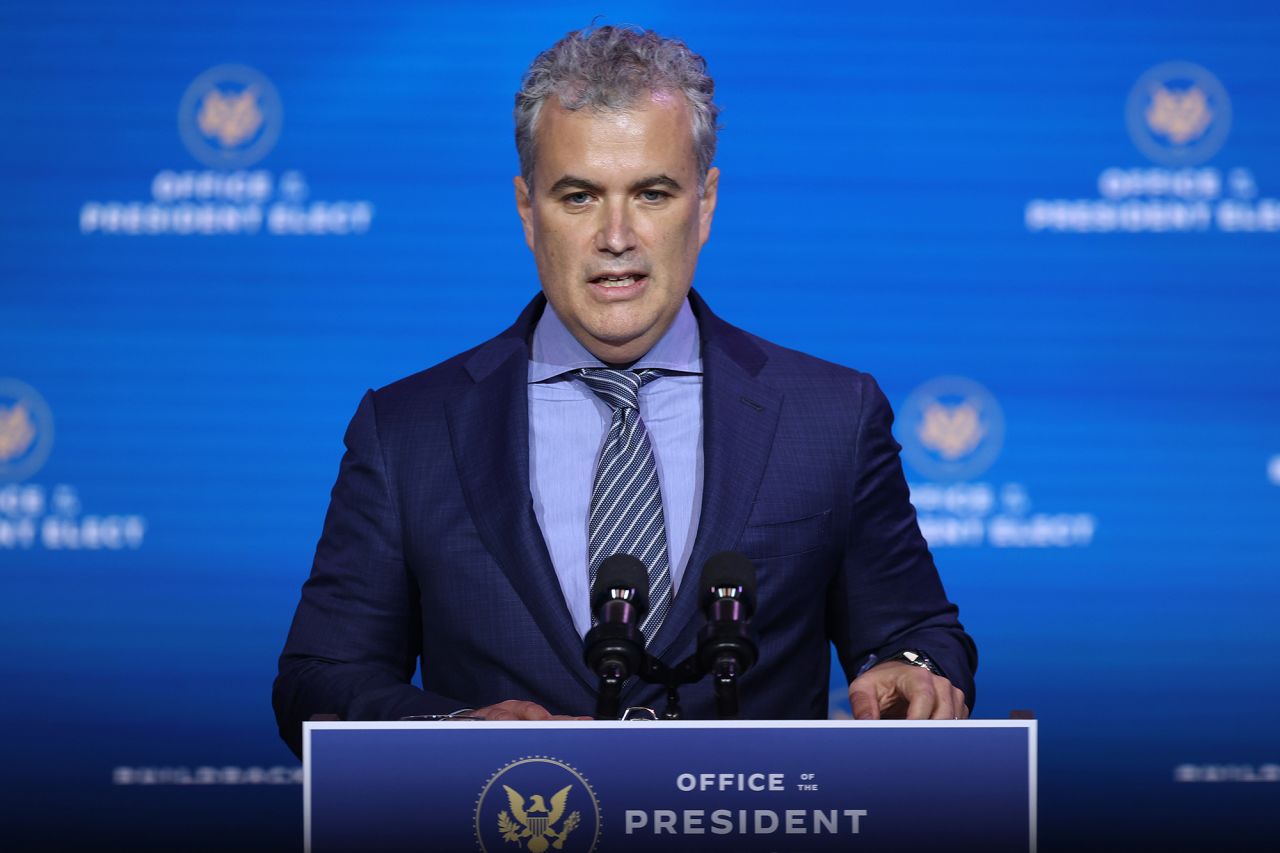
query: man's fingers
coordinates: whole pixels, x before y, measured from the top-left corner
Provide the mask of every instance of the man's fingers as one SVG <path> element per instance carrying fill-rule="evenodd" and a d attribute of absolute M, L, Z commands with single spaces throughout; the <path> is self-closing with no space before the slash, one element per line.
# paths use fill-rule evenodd
<path fill-rule="evenodd" d="M 493 721 L 532 720 L 549 720 L 554 718 L 549 711 L 537 703 L 521 700 L 507 700 L 496 704 L 478 709 L 472 713 L 476 716 Z"/>
<path fill-rule="evenodd" d="M 964 693 L 947 680 L 934 676 L 931 684 L 936 692 L 937 703 L 931 716 L 932 720 L 957 720 L 967 718 L 967 712 L 964 703 Z"/>
<path fill-rule="evenodd" d="M 927 720 L 936 717 L 935 713 L 939 708 L 938 696 L 931 683 L 917 678 L 912 681 L 905 691 L 909 700 L 906 716 L 907 720 Z M 947 719 L 951 716 L 948 712 Z"/>
<path fill-rule="evenodd" d="M 854 720 L 877 720 L 881 718 L 879 703 L 875 695 L 871 690 L 859 686 L 850 688 L 850 697 Z"/>
<path fill-rule="evenodd" d="M 934 720 L 951 720 L 958 719 L 958 710 L 954 703 L 954 697 L 949 685 L 936 692 L 937 701 L 930 718 Z"/>
<path fill-rule="evenodd" d="M 530 701 L 514 700 L 508 700 L 501 703 L 496 707 L 502 708 L 504 715 L 501 719 L 520 720 L 551 720 L 551 714 L 545 708 L 538 704 Z"/>
<path fill-rule="evenodd" d="M 523 702 L 520 712 L 520 719 L 527 720 L 548 720 L 552 719 L 551 713 L 541 705 L 531 702 Z"/>
<path fill-rule="evenodd" d="M 941 720 L 968 719 L 969 713 L 964 701 L 964 693 L 944 677 L 934 675 L 925 669 L 892 661 L 869 670 L 851 684 L 849 692 L 854 720 L 879 720 L 885 716 L 913 720 Z"/>
<path fill-rule="evenodd" d="M 938 720 L 961 720 L 968 719 L 969 713 L 964 701 L 965 697 L 963 691 L 941 678 L 933 677 L 932 686 L 936 702 L 929 719 Z"/>

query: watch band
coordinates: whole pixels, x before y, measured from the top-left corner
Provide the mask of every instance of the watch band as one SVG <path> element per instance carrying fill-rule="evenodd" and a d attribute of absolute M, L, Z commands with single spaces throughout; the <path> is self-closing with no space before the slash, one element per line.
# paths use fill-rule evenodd
<path fill-rule="evenodd" d="M 917 650 L 904 650 L 883 659 L 879 662 L 899 661 L 923 668 L 935 676 L 946 677 L 940 668 L 925 654 Z"/>

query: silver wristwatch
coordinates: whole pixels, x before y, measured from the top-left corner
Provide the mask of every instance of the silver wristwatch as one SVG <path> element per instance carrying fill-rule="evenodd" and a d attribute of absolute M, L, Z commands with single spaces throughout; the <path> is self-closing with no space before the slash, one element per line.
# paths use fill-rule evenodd
<path fill-rule="evenodd" d="M 934 661 L 922 652 L 915 650 L 905 650 L 883 659 L 878 663 L 883 663 L 891 661 L 899 661 L 923 668 L 935 676 L 946 677 Z"/>

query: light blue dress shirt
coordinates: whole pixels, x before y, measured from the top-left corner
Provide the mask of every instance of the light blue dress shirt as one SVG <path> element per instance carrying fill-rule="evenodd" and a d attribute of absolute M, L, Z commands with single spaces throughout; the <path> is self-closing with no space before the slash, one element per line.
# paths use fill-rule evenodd
<path fill-rule="evenodd" d="M 534 511 L 576 629 L 584 637 L 591 625 L 588 567 L 588 518 L 596 468 L 612 417 L 611 408 L 579 380 L 564 374 L 577 368 L 606 366 L 573 337 L 549 303 L 535 328 L 528 373 L 530 482 Z M 655 368 L 679 372 L 649 381 L 639 391 L 639 410 L 654 452 L 663 507 L 673 591 L 679 587 L 691 552 L 699 520 L 703 483 L 702 367 L 698 326 L 686 299 L 670 328 L 632 369 Z"/>

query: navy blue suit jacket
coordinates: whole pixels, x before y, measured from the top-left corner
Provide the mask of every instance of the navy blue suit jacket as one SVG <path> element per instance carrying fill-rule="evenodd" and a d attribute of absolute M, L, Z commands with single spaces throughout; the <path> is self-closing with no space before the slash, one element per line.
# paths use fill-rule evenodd
<path fill-rule="evenodd" d="M 515 699 L 532 699 L 555 713 L 590 715 L 595 708 L 595 687 L 533 511 L 529 485 L 527 371 L 531 333 L 546 301 L 539 295 L 506 332 L 470 351 L 363 397 L 345 437 L 346 448 L 316 556 L 282 655 L 272 698 L 283 738 L 299 752 L 302 721 L 320 712 L 360 721 L 439 713 Z M 948 601 L 908 500 L 888 403 L 871 377 L 767 342 L 721 321 L 691 292 L 702 339 L 704 371 L 704 489 L 700 521 L 686 578 L 649 650 L 674 665 L 693 652 L 700 623 L 697 579 L 707 558 L 720 551 L 742 551 L 757 568 L 759 661 L 741 680 L 743 718 L 825 718 L 832 643 L 851 678 L 868 658 L 910 648 L 926 651 L 972 702 L 976 651 Z M 687 717 L 715 717 L 710 678 L 681 692 Z M 662 690 L 634 679 L 623 692 L 622 705 L 662 706 Z M 410 684 L 420 658 L 423 690 Z"/>

